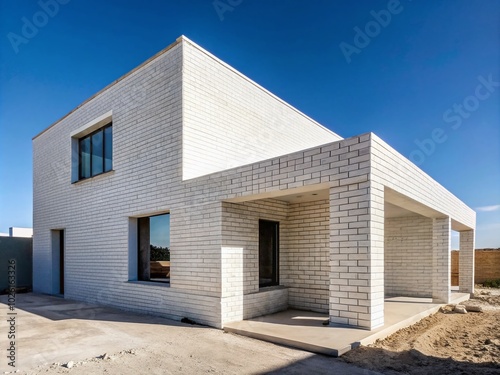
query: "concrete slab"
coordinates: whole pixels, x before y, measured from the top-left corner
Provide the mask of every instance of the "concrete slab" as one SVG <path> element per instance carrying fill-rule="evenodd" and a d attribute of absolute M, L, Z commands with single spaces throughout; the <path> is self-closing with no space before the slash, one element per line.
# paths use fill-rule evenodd
<path fill-rule="evenodd" d="M 147 346 L 151 339 L 158 335 L 161 330 L 167 328 L 171 329 L 175 328 L 182 329 L 200 327 L 187 325 L 163 318 L 125 312 L 119 310 L 76 301 L 67 300 L 63 298 L 29 293 L 16 295 L 16 333 L 17 369 L 23 369 L 54 362 L 64 363 L 71 360 L 76 361 L 99 356 L 106 353 Z M 9 317 L 8 313 L 12 313 L 7 306 L 7 296 L 0 296 L 0 313 L 2 317 Z M 0 331 L 8 334 L 7 319 L 1 319 Z M 3 359 L 0 366 L 0 371 L 12 371 Z"/>
<path fill-rule="evenodd" d="M 317 374 L 382 375 L 377 373 L 329 358 L 253 340 L 241 336 L 224 334 L 221 330 L 194 325 L 187 325 L 167 319 L 133 313 L 45 295 L 31 294 L 17 294 L 16 299 L 16 310 L 11 312 L 6 304 L 8 296 L 0 296 L 0 333 L 5 334 L 2 346 L 4 353 L 0 362 L 0 373 L 48 373 L 101 374 L 107 373 L 131 375 L 140 374 L 199 374 L 208 373 L 241 374 L 294 374 L 313 373 Z M 10 325 L 5 318 L 16 312 L 16 359 L 15 368 L 8 366 L 6 338 Z M 46 366 L 55 362 L 64 364 L 71 360 L 76 366 L 69 370 L 59 366 Z M 93 359 L 106 353 L 111 356 L 107 359 Z"/>
<path fill-rule="evenodd" d="M 434 304 L 430 298 L 394 297 L 385 299 L 385 322 L 384 326 L 371 331 L 343 326 L 326 326 L 322 324 L 329 319 L 327 315 L 312 312 L 296 310 L 289 310 L 253 319 L 225 324 L 224 330 L 230 332 L 308 351 L 337 357 L 358 346 L 371 344 L 378 339 L 385 338 L 400 329 L 411 325 L 425 317 L 438 311 L 443 304 Z M 452 293 L 452 303 L 456 304 L 469 299 L 469 294 L 463 293 Z"/>

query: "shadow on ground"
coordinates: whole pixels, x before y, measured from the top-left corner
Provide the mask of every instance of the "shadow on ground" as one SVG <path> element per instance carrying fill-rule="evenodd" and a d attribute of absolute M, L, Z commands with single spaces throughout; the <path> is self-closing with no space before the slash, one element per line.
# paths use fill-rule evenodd
<path fill-rule="evenodd" d="M 84 302 L 77 301 L 54 296 L 29 293 L 25 294 L 17 294 L 15 307 L 17 311 L 21 310 L 54 321 L 58 321 L 72 319 L 89 320 L 110 321 L 115 322 L 172 325 L 181 326 L 186 325 L 178 321 L 167 319 L 169 318 L 137 313 L 120 309 Z M 0 303 L 7 304 L 7 296 L 0 296 Z M 205 326 L 194 324 L 188 324 L 189 326 L 201 328 Z"/>

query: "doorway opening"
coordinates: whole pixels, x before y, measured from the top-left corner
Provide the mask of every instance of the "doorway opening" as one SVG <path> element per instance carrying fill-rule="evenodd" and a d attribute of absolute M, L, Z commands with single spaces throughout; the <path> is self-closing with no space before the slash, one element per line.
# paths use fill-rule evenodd
<path fill-rule="evenodd" d="M 52 230 L 52 273 L 52 293 L 56 295 L 64 295 L 65 273 L 65 237 L 64 230 Z"/>

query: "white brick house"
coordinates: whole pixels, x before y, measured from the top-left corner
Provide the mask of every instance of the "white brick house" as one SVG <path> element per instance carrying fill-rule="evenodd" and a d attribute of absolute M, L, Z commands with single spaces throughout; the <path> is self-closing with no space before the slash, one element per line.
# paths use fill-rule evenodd
<path fill-rule="evenodd" d="M 450 231 L 460 231 L 460 291 L 472 293 L 475 212 L 371 132 L 345 139 L 318 124 L 183 36 L 176 42 L 89 99 L 34 138 L 34 291 L 178 319 L 185 317 L 216 327 L 223 327 L 225 323 L 279 311 L 289 307 L 327 313 L 331 322 L 372 329 L 384 324 L 384 297 L 391 295 L 430 297 L 442 303 L 450 300 Z M 160 227 L 170 249 L 170 274 L 153 277 L 152 239 Z M 169 227 L 154 223 L 161 219 L 169 220 Z"/>

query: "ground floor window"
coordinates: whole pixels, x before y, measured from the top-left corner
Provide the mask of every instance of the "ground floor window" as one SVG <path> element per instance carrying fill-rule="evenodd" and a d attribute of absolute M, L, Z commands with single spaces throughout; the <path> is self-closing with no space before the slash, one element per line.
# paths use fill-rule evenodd
<path fill-rule="evenodd" d="M 170 213 L 146 217 L 138 218 L 138 279 L 148 281 L 170 282 Z"/>
<path fill-rule="evenodd" d="M 279 223 L 277 222 L 265 220 L 259 220 L 259 287 L 264 287 L 268 286 L 279 285 Z"/>

